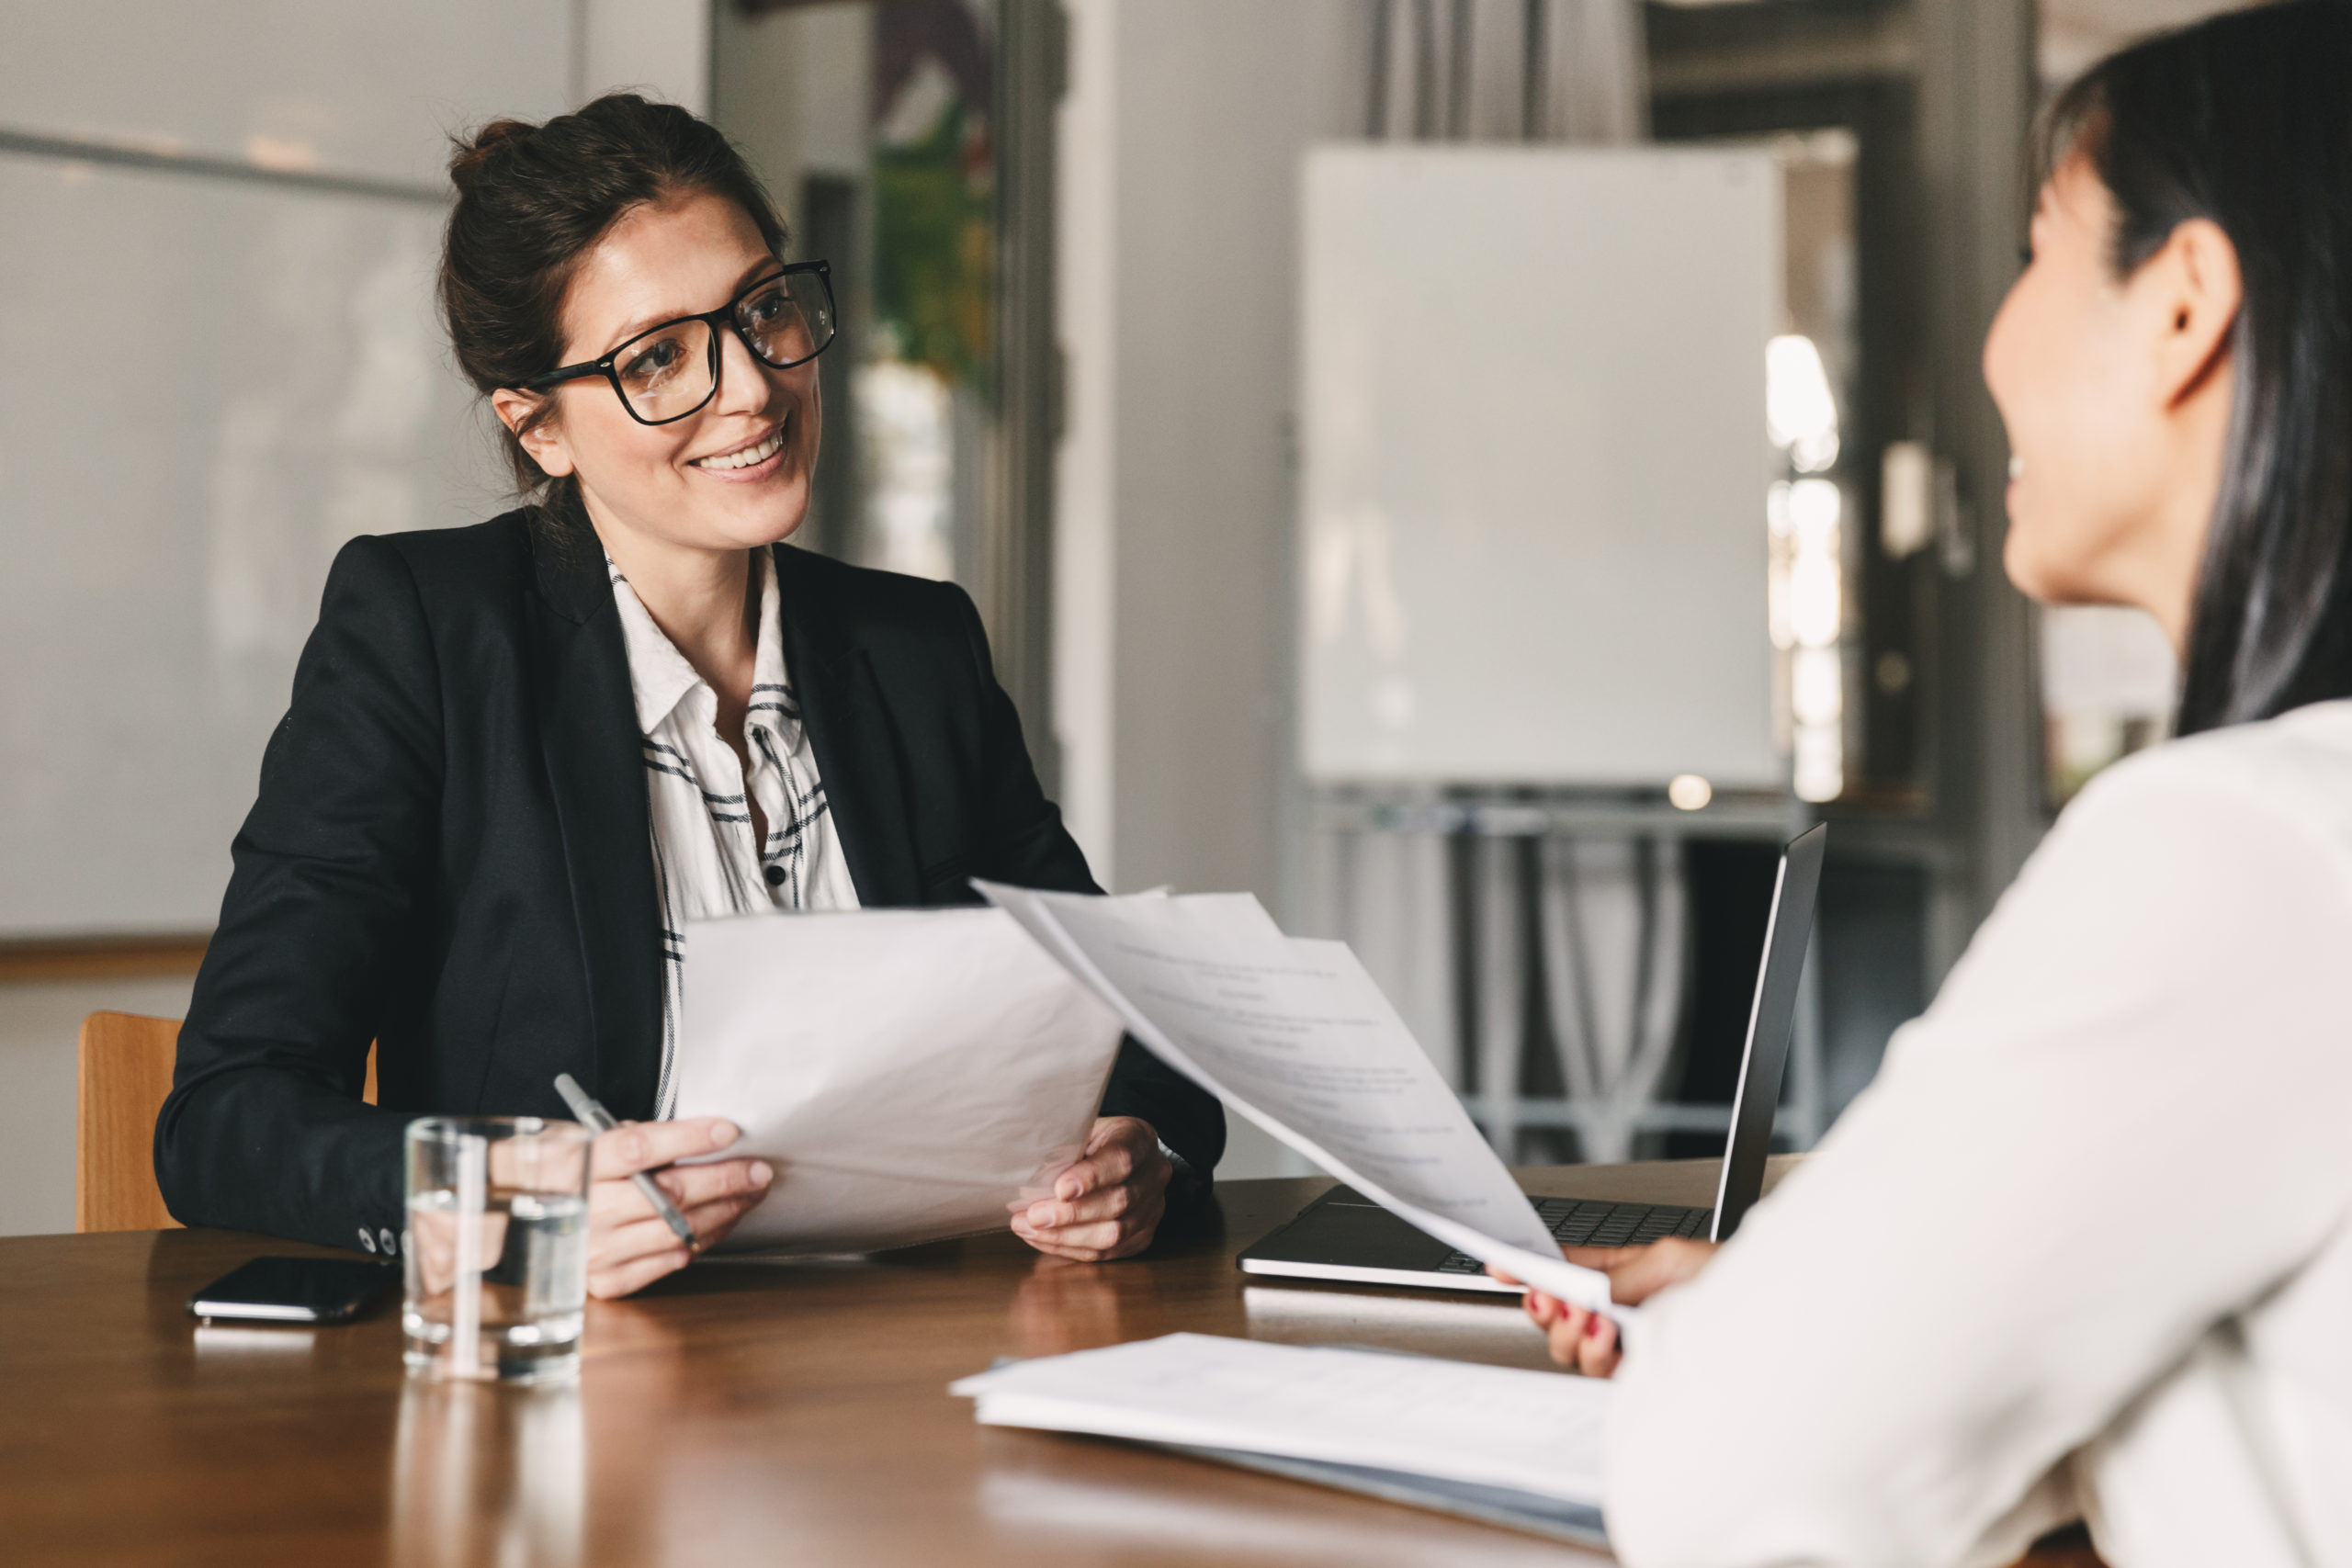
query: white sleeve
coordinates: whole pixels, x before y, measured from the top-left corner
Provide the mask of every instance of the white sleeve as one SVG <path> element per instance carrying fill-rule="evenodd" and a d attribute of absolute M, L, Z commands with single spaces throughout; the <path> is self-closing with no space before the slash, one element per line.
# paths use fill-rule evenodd
<path fill-rule="evenodd" d="M 2352 863 L 2343 844 L 2245 768 L 2225 766 L 2193 742 L 2114 771 L 2085 792 L 1996 908 L 1928 1013 L 1899 1032 L 1878 1080 L 1695 1282 L 1658 1297 L 1628 1345 L 1610 1435 L 1607 1521 L 1621 1559 L 1634 1568 L 2005 1562 L 2035 1533 L 2035 1489 L 2214 1324 L 2254 1301 L 2316 1252 L 2352 1199 L 2345 1122 L 2352 1099 Z"/>

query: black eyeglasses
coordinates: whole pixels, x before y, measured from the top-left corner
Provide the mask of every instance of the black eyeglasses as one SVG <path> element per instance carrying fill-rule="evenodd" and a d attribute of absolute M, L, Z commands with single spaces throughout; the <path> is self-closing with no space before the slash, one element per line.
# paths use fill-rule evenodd
<path fill-rule="evenodd" d="M 758 360 L 779 370 L 806 363 L 822 352 L 834 336 L 835 316 L 828 264 L 820 260 L 787 265 L 752 283 L 724 307 L 668 321 L 637 334 L 597 360 L 560 367 L 510 389 L 542 392 L 566 381 L 599 375 L 609 382 L 633 419 L 651 426 L 671 423 L 697 412 L 714 398 L 719 383 L 722 326 L 732 331 Z"/>

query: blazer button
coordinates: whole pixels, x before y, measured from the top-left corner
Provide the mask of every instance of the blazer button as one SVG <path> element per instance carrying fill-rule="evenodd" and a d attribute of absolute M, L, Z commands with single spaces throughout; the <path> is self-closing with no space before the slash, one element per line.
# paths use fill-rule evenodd
<path fill-rule="evenodd" d="M 786 874 L 782 865 L 769 864 L 764 869 L 765 880 L 772 886 L 781 886 L 786 879 Z"/>
<path fill-rule="evenodd" d="M 364 1224 L 358 1227 L 358 1238 L 364 1249 L 371 1254 L 377 1251 L 377 1244 L 374 1236 Z"/>

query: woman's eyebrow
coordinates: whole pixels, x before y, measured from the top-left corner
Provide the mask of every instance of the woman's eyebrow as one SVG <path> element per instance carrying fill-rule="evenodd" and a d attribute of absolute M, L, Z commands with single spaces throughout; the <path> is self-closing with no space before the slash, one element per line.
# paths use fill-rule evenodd
<path fill-rule="evenodd" d="M 647 312 L 614 330 L 606 340 L 616 348 L 645 332 L 674 321 L 684 319 L 697 312 L 673 310 L 662 313 Z M 763 274 L 781 270 L 785 264 L 774 257 L 763 257 L 745 268 L 738 276 L 729 294 L 730 299 Z"/>
<path fill-rule="evenodd" d="M 780 272 L 785 265 L 780 258 L 773 256 L 763 256 L 745 268 L 738 276 L 734 291 L 739 293 L 743 288 L 749 287 L 753 280 L 772 272 Z"/>

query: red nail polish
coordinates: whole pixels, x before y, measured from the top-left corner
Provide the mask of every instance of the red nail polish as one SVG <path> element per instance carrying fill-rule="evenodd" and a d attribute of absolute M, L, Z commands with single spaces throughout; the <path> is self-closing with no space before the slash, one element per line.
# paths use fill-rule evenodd
<path fill-rule="evenodd" d="M 1591 1314 L 1585 1330 L 1587 1337 L 1597 1338 L 1600 1336 L 1606 1318 L 1601 1314 L 1596 1312 Z"/>

